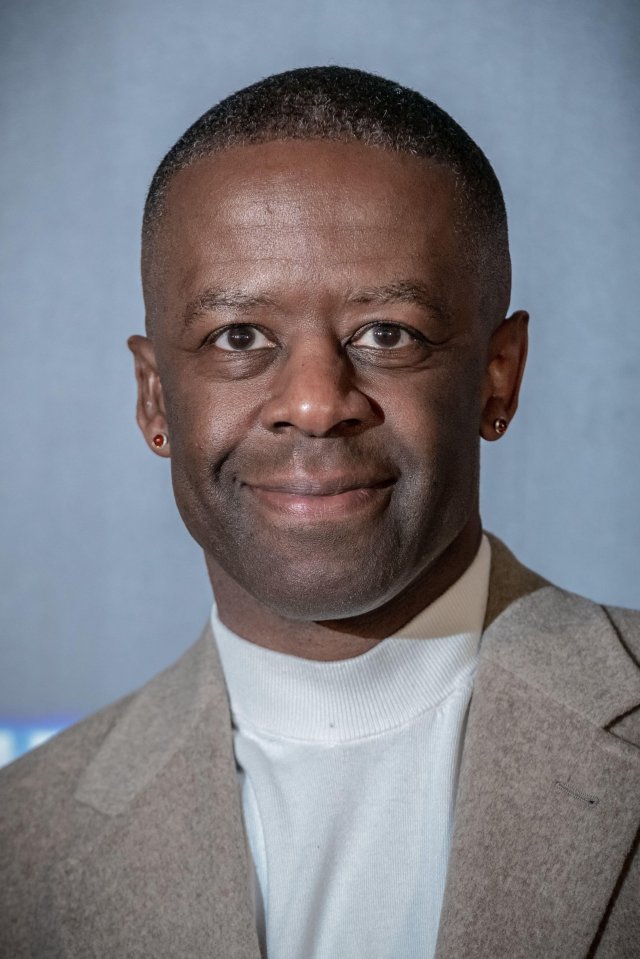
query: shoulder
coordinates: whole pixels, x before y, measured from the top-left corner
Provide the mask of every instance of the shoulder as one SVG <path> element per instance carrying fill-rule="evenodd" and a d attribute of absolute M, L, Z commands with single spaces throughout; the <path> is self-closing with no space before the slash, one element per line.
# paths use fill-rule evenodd
<path fill-rule="evenodd" d="M 533 629 L 557 632 L 559 626 L 566 629 L 579 628 L 581 622 L 592 624 L 596 621 L 607 625 L 606 633 L 612 631 L 619 637 L 628 637 L 631 644 L 630 652 L 637 658 L 640 651 L 640 611 L 601 604 L 555 585 L 521 563 L 497 537 L 487 534 L 490 541 L 492 554 L 486 629 L 497 619 L 505 614 L 516 620 L 529 623 Z"/>
<path fill-rule="evenodd" d="M 131 694 L 100 710 L 61 732 L 42 745 L 0 770 L 0 829 L 9 819 L 13 827 L 23 814 L 30 818 L 40 805 L 44 813 L 49 807 L 75 791 L 78 779 L 112 728 L 136 694 Z"/>
<path fill-rule="evenodd" d="M 603 605 L 549 583 L 522 567 L 500 544 L 492 575 L 494 595 L 500 594 L 500 604 L 496 607 L 496 615 L 487 622 L 480 650 L 483 670 L 500 670 L 505 682 L 520 682 L 600 727 L 609 729 L 634 742 L 640 742 L 640 612 Z M 625 716 L 625 731 L 617 726 Z M 500 581 L 502 570 L 506 571 L 505 584 Z"/>
<path fill-rule="evenodd" d="M 627 650 L 631 657 L 640 665 L 640 611 L 626 608 L 610 606 L 603 606 L 604 610 L 622 641 L 627 645 Z"/>
<path fill-rule="evenodd" d="M 12 828 L 22 815 L 31 821 L 38 812 L 49 813 L 53 807 L 73 797 L 84 774 L 107 741 L 122 730 L 119 737 L 130 741 L 138 737 L 142 743 L 144 730 L 164 719 L 169 727 L 165 733 L 174 728 L 179 717 L 188 711 L 197 683 L 210 667 L 203 654 L 204 650 L 215 649 L 206 628 L 199 640 L 186 650 L 178 660 L 152 677 L 141 687 L 68 728 L 0 771 L 0 831 L 10 821 Z M 133 751 L 133 761 L 140 759 L 140 752 Z"/>
<path fill-rule="evenodd" d="M 63 866 L 90 852 L 116 814 L 118 805 L 125 806 L 133 793 L 144 788 L 147 781 L 180 744 L 211 698 L 210 689 L 217 689 L 215 665 L 209 663 L 216 647 L 206 630 L 202 637 L 175 663 L 152 678 L 139 689 L 76 724 L 0 771 L 0 956 L 11 955 L 12 959 L 34 954 L 49 954 L 48 939 L 54 934 L 49 901 L 56 883 L 65 881 Z"/>
<path fill-rule="evenodd" d="M 38 899 L 47 887 L 47 876 L 81 832 L 90 833 L 95 826 L 95 813 L 74 800 L 76 788 L 85 770 L 132 698 L 128 696 L 69 728 L 0 771 L 0 955 L 22 956 L 31 955 Z"/>
<path fill-rule="evenodd" d="M 73 798 L 80 778 L 109 733 L 136 694 L 132 694 L 108 706 L 55 736 L 44 744 L 0 770 L 0 869 L 11 869 L 20 861 L 24 868 L 33 868 L 36 861 L 46 862 L 48 850 L 65 845 L 65 836 L 75 805 Z"/>

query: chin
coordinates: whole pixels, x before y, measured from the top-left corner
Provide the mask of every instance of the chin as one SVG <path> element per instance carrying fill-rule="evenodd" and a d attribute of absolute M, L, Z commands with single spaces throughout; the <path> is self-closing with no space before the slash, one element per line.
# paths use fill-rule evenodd
<path fill-rule="evenodd" d="M 373 579 L 369 576 L 365 582 L 343 575 L 333 580 L 327 576 L 305 579 L 299 576 L 281 576 L 276 581 L 264 580 L 258 583 L 254 580 L 243 585 L 259 602 L 283 618 L 304 622 L 346 619 L 366 614 L 383 605 L 401 589 L 401 585 L 396 583 L 394 575 Z"/>
<path fill-rule="evenodd" d="M 335 597 L 328 600 L 326 594 L 321 596 L 315 594 L 299 595 L 255 596 L 261 602 L 282 618 L 300 622 L 316 622 L 329 621 L 353 618 L 367 613 L 381 605 L 385 601 L 365 601 L 354 596 L 344 597 Z"/>

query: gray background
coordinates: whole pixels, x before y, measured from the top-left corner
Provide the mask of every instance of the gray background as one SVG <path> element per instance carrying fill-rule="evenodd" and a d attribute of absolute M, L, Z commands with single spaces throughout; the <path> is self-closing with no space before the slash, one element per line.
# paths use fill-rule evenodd
<path fill-rule="evenodd" d="M 510 216 L 515 282 L 512 306 L 530 309 L 532 346 L 521 411 L 505 440 L 484 449 L 483 514 L 487 526 L 504 537 L 521 558 L 560 584 L 598 599 L 640 607 L 639 387 L 640 325 L 636 312 L 638 281 L 638 51 L 640 5 L 629 0 L 327 0 L 308 4 L 297 0 L 183 0 L 179 2 L 16 0 L 1 5 L 0 102 L 4 143 L 0 152 L 2 248 L 0 401 L 2 405 L 1 462 L 0 713 L 18 716 L 80 716 L 140 684 L 194 640 L 209 610 L 209 592 L 199 551 L 184 531 L 173 506 L 167 464 L 149 454 L 134 424 L 134 381 L 125 336 L 143 328 L 137 264 L 139 221 L 147 183 L 163 153 L 194 119 L 222 96 L 262 76 L 294 66 L 333 62 L 374 70 L 421 90 L 454 115 L 487 152 L 502 180 Z"/>

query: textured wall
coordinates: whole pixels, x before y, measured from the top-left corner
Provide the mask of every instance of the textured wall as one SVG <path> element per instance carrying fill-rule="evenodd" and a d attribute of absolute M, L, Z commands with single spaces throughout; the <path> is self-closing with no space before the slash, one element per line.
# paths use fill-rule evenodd
<path fill-rule="evenodd" d="M 0 713 L 80 715 L 129 690 L 169 662 L 194 639 L 209 609 L 209 592 L 199 552 L 183 529 L 172 504 L 168 468 L 146 450 L 134 424 L 134 381 L 125 336 L 143 328 L 137 266 L 139 221 L 147 182 L 162 154 L 192 120 L 225 94 L 268 73 L 300 65 L 335 62 L 380 72 L 423 91 L 455 116 L 487 151 L 502 181 L 510 214 L 515 281 L 513 306 L 531 310 L 532 351 L 520 415 L 506 439 L 484 450 L 483 517 L 529 563 L 556 581 L 598 599 L 640 606 L 640 438 L 640 323 L 637 317 L 639 205 L 636 164 L 640 149 L 637 46 L 640 6 L 630 0 L 482 0 L 339 0 L 302 4 L 297 0 L 181 0 L 55 1 L 21 0 L 0 7 L 0 103 L 3 137 L 0 165 L 2 240 L 0 399 L 2 406 L 1 468 Z"/>

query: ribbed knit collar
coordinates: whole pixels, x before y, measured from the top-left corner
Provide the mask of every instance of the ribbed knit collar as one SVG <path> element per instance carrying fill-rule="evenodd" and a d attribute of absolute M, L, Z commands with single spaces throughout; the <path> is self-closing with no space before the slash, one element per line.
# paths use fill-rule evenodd
<path fill-rule="evenodd" d="M 453 691 L 468 682 L 473 675 L 486 607 L 491 553 L 488 540 L 483 536 L 478 554 L 463 575 L 444 594 L 391 637 L 383 640 L 363 655 L 339 661 L 316 661 L 268 650 L 234 634 L 219 619 L 215 602 L 212 611 L 212 628 L 219 650 L 234 721 L 237 727 L 280 738 L 330 743 L 343 742 L 372 736 L 400 726 L 442 703 Z"/>

